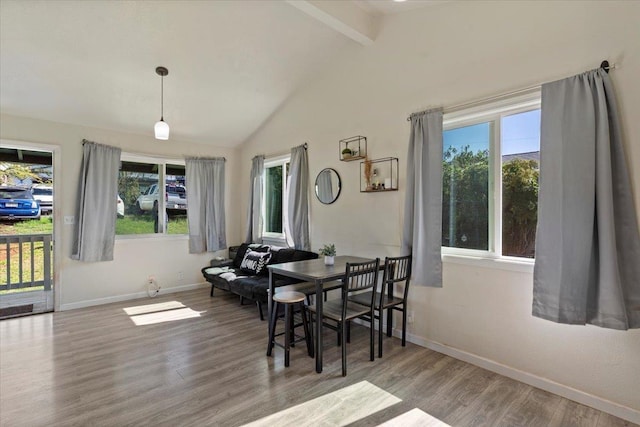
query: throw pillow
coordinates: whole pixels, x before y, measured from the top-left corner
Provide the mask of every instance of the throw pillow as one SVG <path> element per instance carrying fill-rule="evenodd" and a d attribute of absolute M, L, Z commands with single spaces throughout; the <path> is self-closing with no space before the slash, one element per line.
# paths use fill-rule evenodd
<path fill-rule="evenodd" d="M 251 251 L 260 252 L 269 252 L 270 246 L 266 245 L 256 244 L 252 244 L 242 243 L 239 248 L 234 259 L 233 265 L 238 268 L 239 268 L 247 252 Z"/>
<path fill-rule="evenodd" d="M 271 258 L 271 252 L 259 252 L 248 250 L 247 251 L 240 266 L 240 270 L 244 273 L 250 275 L 256 275 L 265 269 L 268 263 Z"/>

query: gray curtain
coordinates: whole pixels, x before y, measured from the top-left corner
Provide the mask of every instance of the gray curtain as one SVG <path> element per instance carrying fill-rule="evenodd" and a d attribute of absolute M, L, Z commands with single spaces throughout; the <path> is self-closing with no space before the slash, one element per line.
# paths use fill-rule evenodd
<path fill-rule="evenodd" d="M 186 182 L 188 206 L 187 212 L 189 233 L 189 253 L 211 252 L 226 248 L 225 213 L 224 197 L 225 181 L 225 158 L 187 158 L 185 163 L 186 167 Z"/>
<path fill-rule="evenodd" d="M 405 208 L 402 247 L 402 254 L 411 254 L 413 258 L 412 282 L 418 285 L 442 287 L 442 265 L 441 256 L 442 234 L 442 183 L 443 137 L 442 110 L 437 109 L 411 115 L 411 132 L 408 153 Z"/>
<path fill-rule="evenodd" d="M 310 250 L 309 211 L 309 174 L 306 144 L 292 148 L 288 179 L 287 210 L 288 238 L 290 238 L 295 249 Z"/>
<path fill-rule="evenodd" d="M 322 202 L 326 203 L 330 203 L 334 200 L 333 189 L 332 170 L 326 169 L 321 171 L 317 178 L 317 193 L 318 197 Z"/>
<path fill-rule="evenodd" d="M 83 143 L 83 158 L 78 193 L 78 204 L 73 246 L 71 258 L 77 260 L 88 262 L 113 260 L 113 252 L 115 237 L 115 229 L 118 187 L 118 177 L 120 162 L 121 148 L 97 144 L 86 140 Z"/>
<path fill-rule="evenodd" d="M 617 108 L 612 84 L 605 70 L 599 69 L 542 86 L 540 185 L 533 296 L 533 315 L 556 322 L 571 324 L 590 324 L 621 330 L 640 327 L 640 240 L 637 221 L 621 137 Z"/>
<path fill-rule="evenodd" d="M 256 156 L 252 160 L 252 165 L 250 177 L 250 186 L 247 225 L 247 233 L 245 243 L 262 243 L 263 222 L 262 213 L 264 170 L 264 155 Z"/>

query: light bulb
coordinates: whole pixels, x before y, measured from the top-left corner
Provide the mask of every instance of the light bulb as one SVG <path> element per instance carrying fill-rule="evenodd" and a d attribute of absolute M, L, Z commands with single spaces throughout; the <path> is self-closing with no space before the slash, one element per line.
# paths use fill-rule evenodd
<path fill-rule="evenodd" d="M 169 135 L 170 129 L 168 124 L 161 119 L 160 121 L 156 122 L 155 126 L 154 127 L 155 134 L 155 138 L 159 140 L 167 140 L 169 139 Z"/>

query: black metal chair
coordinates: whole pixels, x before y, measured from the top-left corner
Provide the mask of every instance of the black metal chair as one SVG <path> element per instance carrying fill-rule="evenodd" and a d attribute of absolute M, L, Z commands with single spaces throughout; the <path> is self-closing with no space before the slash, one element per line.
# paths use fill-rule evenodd
<path fill-rule="evenodd" d="M 386 322 L 387 336 L 392 337 L 393 319 L 393 309 L 402 312 L 402 346 L 406 346 L 406 340 L 407 308 L 406 306 L 411 274 L 412 262 L 412 257 L 410 255 L 401 257 L 389 257 L 385 258 L 384 270 L 381 291 L 375 292 L 374 301 L 374 307 L 375 313 L 373 317 L 364 319 L 373 323 L 371 319 L 378 319 L 378 357 L 382 357 L 383 351 L 382 335 L 383 313 L 386 309 Z M 349 297 L 351 301 L 367 306 L 372 297 L 373 291 L 369 291 Z M 393 296 L 394 285 L 404 282 L 404 289 L 402 298 Z"/>
<path fill-rule="evenodd" d="M 349 297 L 356 292 L 375 290 L 377 283 L 380 261 L 377 257 L 374 261 L 358 263 L 347 263 L 341 291 L 341 299 L 327 301 L 323 305 L 323 319 L 336 322 L 336 326 L 323 322 L 323 325 L 339 332 L 339 342 L 342 347 L 342 375 L 346 376 L 347 371 L 346 356 L 347 323 L 357 318 L 367 317 L 374 318 L 374 292 L 370 292 L 370 298 L 367 305 L 352 302 Z M 374 347 L 375 337 L 373 328 L 370 330 L 370 361 L 374 360 Z M 311 314 L 311 328 L 313 331 L 314 314 L 316 314 L 316 304 L 308 307 Z"/>

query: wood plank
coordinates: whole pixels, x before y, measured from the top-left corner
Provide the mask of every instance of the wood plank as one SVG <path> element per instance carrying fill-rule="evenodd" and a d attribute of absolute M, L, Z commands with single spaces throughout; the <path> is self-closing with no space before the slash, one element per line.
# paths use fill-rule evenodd
<path fill-rule="evenodd" d="M 511 404 L 506 412 L 497 425 L 502 426 L 520 426 L 541 427 L 549 425 L 562 399 L 561 397 L 536 388 L 532 388 L 524 399 L 519 400 Z"/>
<path fill-rule="evenodd" d="M 549 426 L 566 427 L 597 427 L 599 416 L 599 411 L 578 403 L 564 399 L 561 402 Z"/>

